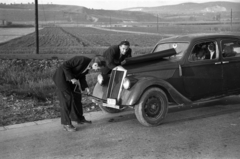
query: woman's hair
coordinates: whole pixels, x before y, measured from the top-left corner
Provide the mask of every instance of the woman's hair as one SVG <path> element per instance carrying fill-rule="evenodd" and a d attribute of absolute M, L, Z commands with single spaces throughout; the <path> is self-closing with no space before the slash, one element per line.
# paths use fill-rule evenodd
<path fill-rule="evenodd" d="M 123 45 L 130 46 L 130 45 L 129 41 L 125 40 L 120 42 L 119 46 Z"/>
<path fill-rule="evenodd" d="M 104 57 L 103 57 L 99 55 L 95 55 L 97 56 L 93 57 L 90 63 L 91 66 L 93 63 L 97 63 L 99 67 L 105 67 L 106 65 L 106 63 Z"/>

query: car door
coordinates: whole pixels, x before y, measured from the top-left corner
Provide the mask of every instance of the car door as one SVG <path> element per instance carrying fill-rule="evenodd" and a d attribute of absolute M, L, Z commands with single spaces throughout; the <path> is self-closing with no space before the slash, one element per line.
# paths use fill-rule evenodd
<path fill-rule="evenodd" d="M 222 75 L 222 68 L 221 61 L 219 57 L 219 46 L 216 40 L 206 40 L 206 41 L 202 41 L 195 43 L 195 44 L 192 48 L 191 52 L 187 61 L 183 66 L 182 64 L 182 74 L 184 82 L 184 86 L 186 91 L 188 95 L 188 98 L 194 101 L 203 98 L 205 98 L 222 94 L 222 84 L 223 80 Z M 209 51 L 208 52 L 209 45 L 213 45 L 214 43 L 215 49 L 215 55 L 210 56 Z"/>
<path fill-rule="evenodd" d="M 223 84 L 224 82 L 223 89 L 226 94 L 227 93 L 231 94 L 238 93 L 240 90 L 240 39 L 228 38 L 229 39 L 225 39 L 221 40 L 221 52 L 222 60 L 223 78 Z"/>

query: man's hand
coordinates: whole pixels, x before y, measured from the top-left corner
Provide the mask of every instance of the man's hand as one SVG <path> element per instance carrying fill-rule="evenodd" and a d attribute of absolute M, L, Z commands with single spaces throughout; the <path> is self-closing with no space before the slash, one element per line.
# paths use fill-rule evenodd
<path fill-rule="evenodd" d="M 91 94 L 89 88 L 85 88 L 86 93 L 89 95 Z"/>
<path fill-rule="evenodd" d="M 79 80 L 75 79 L 71 79 L 72 84 L 75 84 L 80 86 L 80 84 Z"/>
<path fill-rule="evenodd" d="M 124 65 L 126 62 L 126 60 L 123 60 L 121 63 L 121 65 Z"/>

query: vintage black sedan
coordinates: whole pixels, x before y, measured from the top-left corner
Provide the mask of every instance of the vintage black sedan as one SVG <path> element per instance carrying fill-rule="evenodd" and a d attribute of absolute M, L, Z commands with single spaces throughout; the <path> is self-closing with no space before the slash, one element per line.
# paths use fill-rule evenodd
<path fill-rule="evenodd" d="M 169 107 L 173 106 L 182 107 L 191 107 L 196 103 L 226 96 L 240 94 L 240 35 L 220 34 L 195 34 L 172 37 L 160 40 L 155 46 L 151 53 L 126 59 L 124 64 L 113 69 L 109 78 L 98 75 L 98 82 L 94 88 L 93 95 L 103 100 L 94 100 L 103 110 L 109 113 L 116 113 L 121 111 L 128 107 L 134 108 L 136 117 L 140 123 L 146 126 L 155 126 L 161 124 L 167 114 Z"/>

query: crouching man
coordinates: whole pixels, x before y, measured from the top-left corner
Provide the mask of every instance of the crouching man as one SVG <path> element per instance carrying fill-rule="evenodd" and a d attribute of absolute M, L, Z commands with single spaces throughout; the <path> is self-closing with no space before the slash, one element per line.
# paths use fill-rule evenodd
<path fill-rule="evenodd" d="M 57 88 L 57 92 L 60 103 L 61 109 L 61 123 L 63 126 L 64 130 L 72 132 L 76 131 L 76 128 L 73 126 L 71 121 L 75 121 L 79 124 L 87 123 L 91 123 L 91 121 L 86 120 L 83 114 L 82 101 L 82 97 L 81 93 L 77 93 L 73 91 L 76 85 L 80 86 L 82 90 L 86 91 L 89 95 L 90 93 L 86 79 L 86 74 L 88 74 L 89 70 L 92 69 L 96 71 L 101 69 L 101 68 L 105 66 L 105 63 L 102 57 L 98 56 L 97 56 L 92 59 L 89 58 L 84 56 L 76 56 L 66 61 L 58 68 L 57 69 L 53 76 L 53 80 Z"/>

